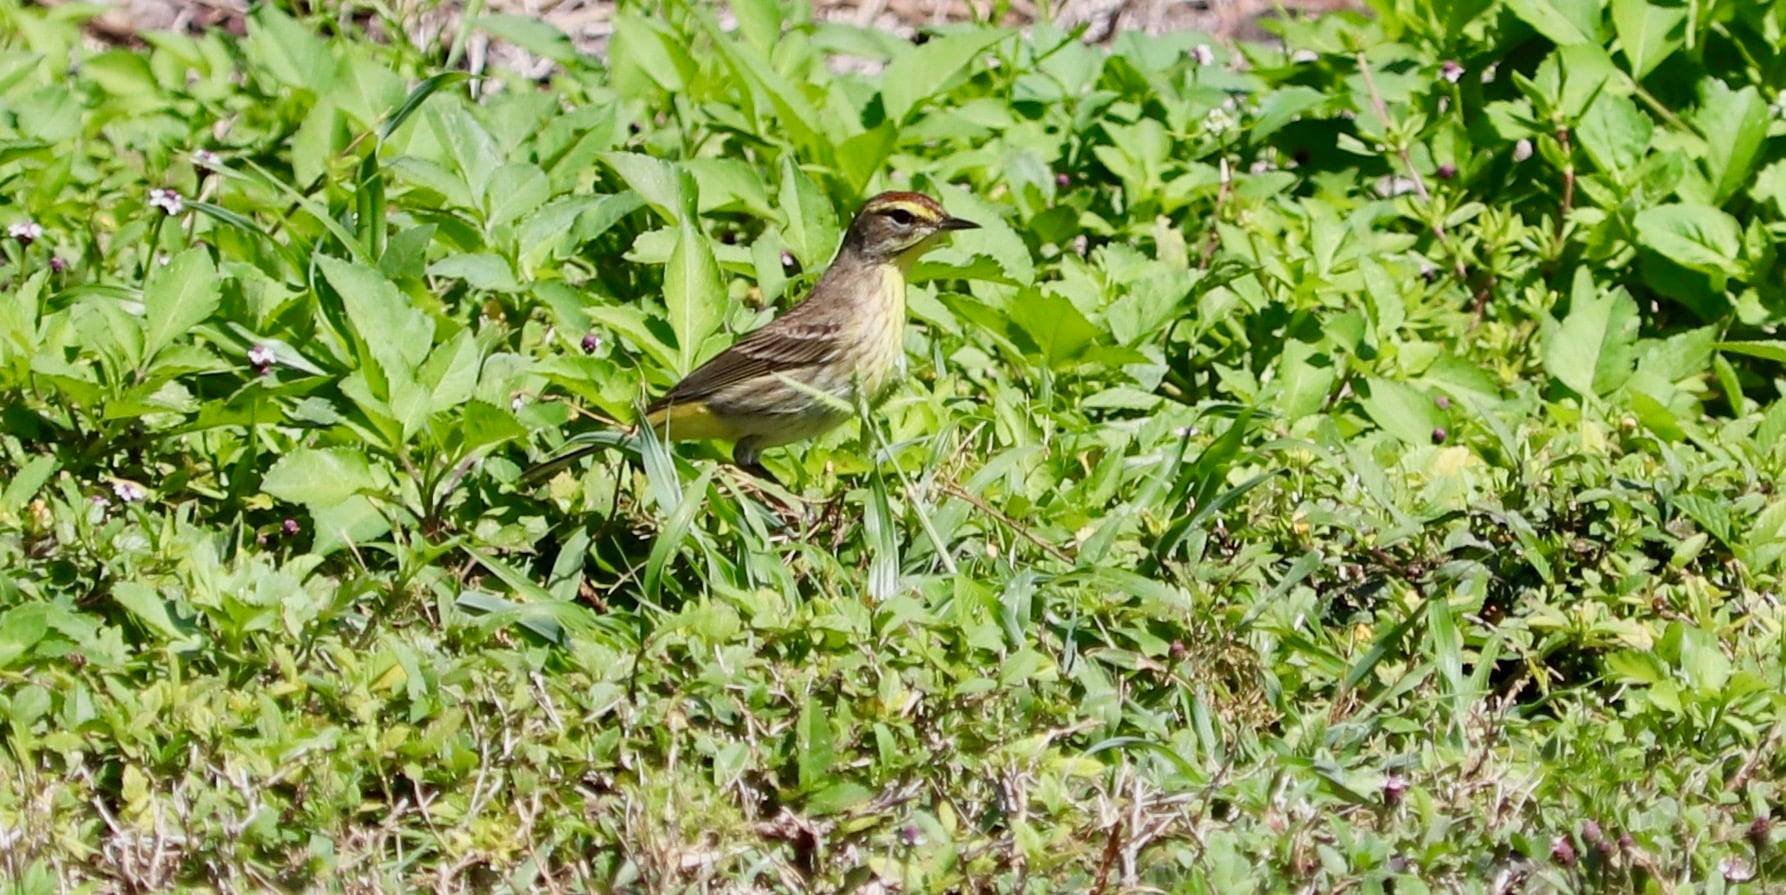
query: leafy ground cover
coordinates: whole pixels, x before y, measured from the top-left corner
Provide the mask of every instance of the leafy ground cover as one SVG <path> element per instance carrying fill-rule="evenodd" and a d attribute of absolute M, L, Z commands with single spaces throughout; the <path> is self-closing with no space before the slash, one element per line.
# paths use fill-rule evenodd
<path fill-rule="evenodd" d="M 381 4 L 253 13 L 245 36 L 150 34 L 141 50 L 93 51 L 80 37 L 88 7 L 0 8 L 0 222 L 8 228 L 0 300 L 0 866 L 11 892 L 403 888 L 498 891 L 1780 891 L 1786 529 L 1786 286 L 1776 252 L 1786 230 L 1785 11 L 1775 4 L 1566 0 L 1381 1 L 1374 16 L 1282 23 L 1283 46 L 1213 47 L 1198 35 L 1126 36 L 1094 49 L 1053 28 L 939 27 L 920 45 L 747 0 L 724 9 L 678 3 L 622 11 L 605 60 L 577 55 L 551 28 L 509 15 L 470 20 L 448 52 L 381 41 L 405 25 Z M 627 446 L 538 487 L 519 480 L 528 460 L 590 435 L 807 289 L 856 202 L 880 187 L 922 188 L 984 226 L 915 270 L 906 381 L 868 424 L 768 458 L 797 499 L 787 507 L 695 446 Z M 547 82 L 462 70 L 472 29 L 559 63 Z M 831 74 L 839 56 L 885 64 L 879 74 Z"/>

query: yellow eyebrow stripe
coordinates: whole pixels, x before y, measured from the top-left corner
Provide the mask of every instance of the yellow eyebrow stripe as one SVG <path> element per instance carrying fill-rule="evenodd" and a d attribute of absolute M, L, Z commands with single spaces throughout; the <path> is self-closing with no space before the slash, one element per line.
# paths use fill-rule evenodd
<path fill-rule="evenodd" d="M 927 205 L 907 200 L 885 200 L 872 205 L 872 211 L 881 212 L 896 209 L 904 210 L 918 217 L 932 221 L 941 219 L 935 210 Z"/>

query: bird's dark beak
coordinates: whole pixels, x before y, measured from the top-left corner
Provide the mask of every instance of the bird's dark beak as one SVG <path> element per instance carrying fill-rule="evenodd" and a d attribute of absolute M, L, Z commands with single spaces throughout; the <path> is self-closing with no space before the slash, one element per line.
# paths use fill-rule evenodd
<path fill-rule="evenodd" d="M 940 229 L 944 231 L 956 231 L 977 229 L 981 226 L 976 223 L 956 217 L 947 217 L 940 223 Z"/>

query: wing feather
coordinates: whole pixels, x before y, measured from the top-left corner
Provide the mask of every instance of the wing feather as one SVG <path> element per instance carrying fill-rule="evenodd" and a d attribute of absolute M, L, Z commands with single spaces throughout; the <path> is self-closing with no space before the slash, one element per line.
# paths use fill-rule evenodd
<path fill-rule="evenodd" d="M 808 306 L 803 303 L 780 318 L 749 334 L 692 372 L 649 406 L 646 412 L 653 413 L 670 405 L 703 399 L 738 383 L 771 373 L 788 371 L 825 362 L 833 356 L 839 347 L 843 321 L 800 312 Z"/>

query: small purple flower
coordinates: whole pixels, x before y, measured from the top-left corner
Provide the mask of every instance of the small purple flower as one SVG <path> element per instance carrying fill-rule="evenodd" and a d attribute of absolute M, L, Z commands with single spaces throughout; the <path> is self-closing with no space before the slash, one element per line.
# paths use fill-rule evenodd
<path fill-rule="evenodd" d="M 1565 867 L 1573 866 L 1577 859 L 1577 855 L 1573 845 L 1566 835 L 1558 835 L 1552 840 L 1550 855 L 1554 862 Z"/>
<path fill-rule="evenodd" d="M 67 262 L 59 256 L 51 256 L 49 263 L 52 272 L 60 274 L 64 272 L 67 268 Z"/>
<path fill-rule="evenodd" d="M 156 188 L 149 191 L 149 206 L 163 210 L 168 216 L 175 216 L 181 214 L 184 209 L 184 200 L 177 191 L 170 188 Z"/>
<path fill-rule="evenodd" d="M 1455 60 L 1447 60 L 1440 66 L 1440 75 L 1446 82 L 1454 84 L 1459 82 L 1465 71 L 1464 67 Z"/>
<path fill-rule="evenodd" d="M 1451 163 L 1441 163 L 1436 170 L 1436 175 L 1443 180 L 1450 180 L 1455 178 L 1457 174 L 1457 169 L 1455 165 Z"/>
<path fill-rule="evenodd" d="M 23 246 L 28 246 L 43 236 L 44 232 L 43 227 L 35 221 L 28 219 L 11 224 L 8 228 L 8 235 L 19 242 Z"/>
<path fill-rule="evenodd" d="M 1056 173 L 1055 181 L 1058 187 L 1066 187 L 1070 185 L 1071 181 L 1070 175 L 1064 172 Z"/>
<path fill-rule="evenodd" d="M 1451 407 L 1451 402 L 1448 396 L 1440 395 L 1435 398 L 1435 405 L 1441 410 L 1447 410 Z"/>
<path fill-rule="evenodd" d="M 907 823 L 899 831 L 899 842 L 906 847 L 916 847 L 924 844 L 924 838 L 922 832 L 915 824 Z"/>
<path fill-rule="evenodd" d="M 1746 832 L 1747 837 L 1753 846 L 1758 850 L 1763 848 L 1769 843 L 1771 822 L 1768 816 L 1759 816 L 1751 823 Z"/>
<path fill-rule="evenodd" d="M 147 496 L 146 488 L 132 481 L 121 479 L 114 479 L 112 483 L 112 489 L 117 498 L 126 503 L 133 503 L 143 501 Z"/>
<path fill-rule="evenodd" d="M 247 356 L 250 364 L 259 369 L 264 370 L 271 367 L 277 360 L 276 353 L 271 346 L 264 344 L 255 344 L 249 351 Z"/>
<path fill-rule="evenodd" d="M 1516 144 L 1513 153 L 1513 160 L 1516 162 L 1522 162 L 1530 158 L 1533 153 L 1533 145 L 1529 139 L 1520 139 Z"/>
<path fill-rule="evenodd" d="M 1214 61 L 1214 54 L 1211 48 L 1205 44 L 1198 44 L 1190 50 L 1190 55 L 1195 64 L 1202 66 L 1206 66 L 1211 65 Z"/>
<path fill-rule="evenodd" d="M 581 339 L 581 347 L 585 354 L 592 354 L 599 350 L 603 342 L 597 333 L 588 333 Z"/>
<path fill-rule="evenodd" d="M 192 161 L 197 166 L 214 170 L 221 167 L 221 159 L 219 155 L 211 150 L 201 148 L 195 150 L 192 154 Z"/>
<path fill-rule="evenodd" d="M 1403 801 L 1410 785 L 1407 779 L 1399 775 L 1392 774 L 1385 781 L 1382 788 L 1382 798 L 1385 805 L 1393 808 Z"/>
<path fill-rule="evenodd" d="M 298 535 L 302 529 L 300 525 L 294 518 L 285 518 L 281 525 L 281 531 L 284 536 L 291 537 Z"/>

